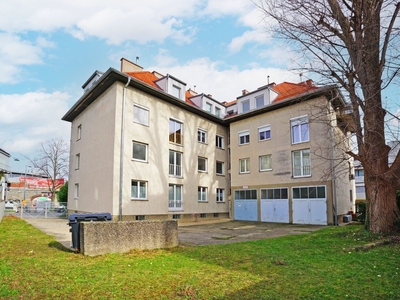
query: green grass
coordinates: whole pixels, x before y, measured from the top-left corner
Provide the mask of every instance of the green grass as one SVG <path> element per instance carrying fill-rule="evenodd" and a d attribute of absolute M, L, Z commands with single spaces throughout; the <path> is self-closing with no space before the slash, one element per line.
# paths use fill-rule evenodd
<path fill-rule="evenodd" d="M 170 250 L 134 251 L 124 254 L 112 254 L 94 257 L 87 257 L 67 251 L 52 237 L 44 234 L 24 221 L 16 218 L 5 217 L 0 225 L 0 299 L 400 299 L 400 246 L 395 244 L 382 245 L 358 252 L 358 247 L 377 241 L 380 237 L 370 235 L 359 226 L 329 227 L 313 233 L 242 243 L 193 247 L 178 247 Z"/>

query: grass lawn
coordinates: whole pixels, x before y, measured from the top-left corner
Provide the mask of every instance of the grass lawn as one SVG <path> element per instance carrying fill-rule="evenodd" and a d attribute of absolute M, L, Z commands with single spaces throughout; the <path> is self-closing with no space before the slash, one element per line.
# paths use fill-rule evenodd
<path fill-rule="evenodd" d="M 236 244 L 189 247 L 179 247 L 168 250 L 134 251 L 124 254 L 112 254 L 94 257 L 87 257 L 67 251 L 51 236 L 46 235 L 26 222 L 17 218 L 5 217 L 0 225 L 0 299 L 400 299 L 400 245 L 391 243 L 360 250 L 359 247 L 375 242 L 380 239 L 365 232 L 361 226 L 328 227 L 317 232 Z"/>

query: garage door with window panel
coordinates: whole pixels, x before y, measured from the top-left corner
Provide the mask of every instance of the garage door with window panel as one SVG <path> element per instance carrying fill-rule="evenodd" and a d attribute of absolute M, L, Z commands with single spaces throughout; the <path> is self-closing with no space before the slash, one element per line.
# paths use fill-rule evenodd
<path fill-rule="evenodd" d="M 234 220 L 251 221 L 258 221 L 258 209 L 257 190 L 235 190 L 234 199 Z"/>
<path fill-rule="evenodd" d="M 261 213 L 261 221 L 266 222 L 289 223 L 289 209 L 288 188 L 273 188 L 269 189 L 260 189 Z"/>
<path fill-rule="evenodd" d="M 307 186 L 303 187 L 292 187 L 293 203 L 293 223 L 298 224 L 310 224 L 327 225 L 327 207 L 326 190 L 326 186 Z"/>

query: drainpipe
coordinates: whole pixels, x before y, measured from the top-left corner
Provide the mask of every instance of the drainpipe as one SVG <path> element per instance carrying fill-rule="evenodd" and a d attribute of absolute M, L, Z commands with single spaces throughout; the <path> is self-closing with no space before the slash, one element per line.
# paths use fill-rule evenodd
<path fill-rule="evenodd" d="M 122 112 L 121 121 L 121 135 L 120 156 L 120 168 L 119 189 L 119 221 L 122 221 L 122 217 L 123 189 L 123 173 L 124 157 L 123 159 L 124 153 L 124 124 L 126 96 L 126 88 L 128 87 L 132 77 L 128 77 L 128 80 L 124 87 L 123 92 Z"/>
<path fill-rule="evenodd" d="M 332 193 L 334 205 L 334 225 L 338 225 L 337 205 L 336 188 L 336 182 L 335 161 L 335 153 L 334 148 L 335 144 L 334 137 L 334 132 L 332 116 L 332 107 L 331 102 L 334 100 L 330 100 L 332 101 L 329 101 L 329 115 L 330 119 L 331 143 L 331 152 L 332 158 L 331 158 L 332 178 Z"/>

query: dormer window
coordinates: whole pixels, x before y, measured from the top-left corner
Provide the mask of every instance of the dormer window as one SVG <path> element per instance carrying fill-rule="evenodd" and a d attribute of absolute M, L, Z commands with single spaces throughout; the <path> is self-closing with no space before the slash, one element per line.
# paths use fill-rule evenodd
<path fill-rule="evenodd" d="M 249 111 L 250 109 L 250 101 L 248 100 L 244 101 L 242 103 L 242 112 L 244 113 Z"/>
<path fill-rule="evenodd" d="M 181 88 L 175 85 L 173 85 L 172 88 L 172 95 L 180 99 L 181 97 Z"/>
<path fill-rule="evenodd" d="M 264 95 L 261 95 L 255 98 L 256 104 L 256 108 L 260 108 L 264 106 Z"/>
<path fill-rule="evenodd" d="M 205 110 L 210 113 L 212 112 L 212 104 L 207 102 L 206 101 L 206 106 Z"/>

